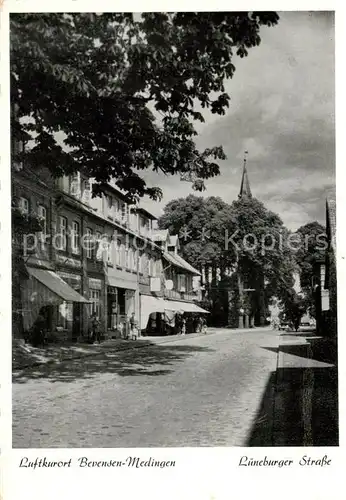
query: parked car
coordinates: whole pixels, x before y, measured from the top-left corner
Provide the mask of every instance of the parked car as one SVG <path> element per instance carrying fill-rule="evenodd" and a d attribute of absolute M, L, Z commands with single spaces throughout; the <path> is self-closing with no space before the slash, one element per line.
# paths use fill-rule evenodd
<path fill-rule="evenodd" d="M 307 320 L 305 321 L 300 322 L 299 331 L 305 332 L 303 331 L 312 331 L 314 330 L 316 326 L 316 322 L 313 320 Z"/>
<path fill-rule="evenodd" d="M 281 321 L 279 325 L 278 326 L 278 330 L 280 330 L 289 331 L 291 328 L 291 326 L 289 322 L 285 321 Z"/>

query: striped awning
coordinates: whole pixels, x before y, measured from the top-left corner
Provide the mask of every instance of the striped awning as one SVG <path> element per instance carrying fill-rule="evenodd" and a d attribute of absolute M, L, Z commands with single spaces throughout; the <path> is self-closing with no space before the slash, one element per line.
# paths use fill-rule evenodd
<path fill-rule="evenodd" d="M 90 303 L 85 298 L 72 288 L 61 278 L 54 272 L 52 271 L 30 267 L 28 265 L 27 269 L 30 275 L 46 287 L 55 294 L 62 298 L 66 302 Z"/>

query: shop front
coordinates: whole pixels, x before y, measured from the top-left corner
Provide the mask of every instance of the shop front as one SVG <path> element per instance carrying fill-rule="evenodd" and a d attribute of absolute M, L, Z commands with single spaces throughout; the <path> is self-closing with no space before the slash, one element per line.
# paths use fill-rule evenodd
<path fill-rule="evenodd" d="M 184 322 L 187 334 L 198 330 L 199 318 L 208 312 L 195 304 L 190 302 L 171 301 L 151 295 L 141 295 L 141 330 L 148 335 L 167 335 L 180 333 Z"/>
<path fill-rule="evenodd" d="M 88 301 L 79 293 L 80 287 L 80 276 L 76 275 L 71 275 L 67 276 L 63 273 L 55 272 L 50 270 L 31 267 L 27 267 L 29 278 L 26 282 L 22 295 L 23 303 L 23 318 L 24 330 L 28 331 L 34 327 L 38 317 L 39 317 L 44 329 L 52 335 L 60 339 L 70 339 L 74 341 L 78 339 L 81 331 L 81 309 L 87 305 Z M 65 280 L 70 278 L 70 284 Z"/>
<path fill-rule="evenodd" d="M 113 276 L 108 276 L 107 293 L 107 329 L 110 337 L 124 336 L 129 333 L 129 325 L 130 319 L 134 314 L 136 317 L 136 293 L 137 285 L 135 281 L 123 280 Z"/>

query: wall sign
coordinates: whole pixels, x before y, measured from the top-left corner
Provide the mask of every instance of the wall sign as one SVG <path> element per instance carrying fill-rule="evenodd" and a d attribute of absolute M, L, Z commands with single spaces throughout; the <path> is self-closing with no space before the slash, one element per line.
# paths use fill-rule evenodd
<path fill-rule="evenodd" d="M 102 288 L 102 281 L 98 279 L 90 278 L 89 279 L 89 287 L 90 289 L 101 290 Z"/>

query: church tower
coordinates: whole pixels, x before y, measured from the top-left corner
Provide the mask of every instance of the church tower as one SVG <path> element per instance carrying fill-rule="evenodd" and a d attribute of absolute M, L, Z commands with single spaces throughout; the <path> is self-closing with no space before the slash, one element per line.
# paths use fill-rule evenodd
<path fill-rule="evenodd" d="M 246 151 L 245 150 L 244 157 L 243 171 L 240 190 L 238 197 L 240 199 L 252 198 L 252 195 L 246 167 L 247 157 L 248 152 Z"/>

